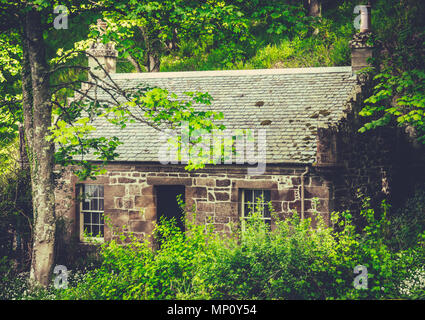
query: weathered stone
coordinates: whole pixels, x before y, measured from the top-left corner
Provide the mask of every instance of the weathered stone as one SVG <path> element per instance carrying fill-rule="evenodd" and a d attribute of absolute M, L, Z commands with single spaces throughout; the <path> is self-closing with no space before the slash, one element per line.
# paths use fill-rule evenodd
<path fill-rule="evenodd" d="M 215 197 L 214 197 L 213 193 L 209 192 L 208 193 L 208 201 L 214 202 L 215 201 Z"/>
<path fill-rule="evenodd" d="M 299 177 L 292 177 L 291 179 L 292 183 L 294 186 L 302 184 L 301 183 L 301 178 Z"/>
<path fill-rule="evenodd" d="M 214 203 L 210 203 L 203 201 L 197 201 L 197 212 L 214 212 L 215 206 L 215 204 Z"/>
<path fill-rule="evenodd" d="M 140 195 L 141 193 L 141 189 L 140 185 L 129 185 L 128 187 L 128 191 L 130 195 Z"/>
<path fill-rule="evenodd" d="M 235 180 L 235 186 L 236 188 L 249 189 L 276 189 L 278 184 L 274 181 L 267 180 L 261 181 L 263 180 L 255 180 L 249 181 L 251 180 Z"/>
<path fill-rule="evenodd" d="M 128 211 L 126 210 L 109 210 L 106 216 L 110 218 L 111 220 L 112 225 L 117 226 L 115 227 L 121 228 L 128 225 L 129 218 Z"/>
<path fill-rule="evenodd" d="M 230 197 L 228 193 L 222 192 L 215 192 L 215 195 L 216 201 L 229 201 L 230 199 Z"/>
<path fill-rule="evenodd" d="M 322 178 L 314 176 L 310 177 L 310 184 L 308 185 L 313 186 L 322 186 L 324 184 L 324 180 Z"/>
<path fill-rule="evenodd" d="M 218 216 L 228 216 L 233 217 L 238 215 L 238 209 L 237 211 L 238 205 L 237 203 L 226 202 L 222 202 L 220 203 L 216 203 L 215 206 L 215 215 Z"/>
<path fill-rule="evenodd" d="M 148 186 L 143 188 L 142 187 L 141 193 L 142 191 L 142 195 L 154 195 L 154 186 Z"/>
<path fill-rule="evenodd" d="M 323 199 L 329 199 L 329 189 L 326 187 L 309 187 L 308 185 L 305 189 L 304 194 L 305 192 L 305 198 L 315 198 L 315 197 Z"/>
<path fill-rule="evenodd" d="M 125 184 L 130 183 L 134 183 L 138 181 L 135 179 L 133 179 L 125 177 L 119 177 L 118 179 L 118 183 Z"/>
<path fill-rule="evenodd" d="M 191 189 L 190 187 L 190 192 L 193 198 L 207 198 L 207 189 L 204 187 L 192 187 Z"/>
<path fill-rule="evenodd" d="M 117 197 L 121 196 L 121 197 L 125 195 L 125 186 L 121 185 L 105 185 L 104 188 L 104 192 L 105 204 L 109 197 L 110 198 Z"/>
<path fill-rule="evenodd" d="M 210 178 L 195 178 L 195 185 L 200 186 L 206 186 L 213 187 L 214 185 L 214 179 Z"/>
<path fill-rule="evenodd" d="M 213 191 L 219 192 L 217 191 L 229 192 L 230 190 L 230 188 L 228 187 L 217 187 L 213 189 L 215 190 Z"/>
<path fill-rule="evenodd" d="M 184 185 L 188 186 L 192 184 L 192 178 L 186 178 L 166 177 L 149 177 L 148 175 L 147 180 L 147 184 L 152 185 Z"/>
<path fill-rule="evenodd" d="M 230 219 L 229 221 L 229 217 L 225 216 L 216 216 L 214 220 L 215 223 L 229 223 Z"/>
<path fill-rule="evenodd" d="M 273 209 L 276 213 L 278 213 L 282 211 L 282 202 L 278 201 L 272 201 L 272 205 Z"/>
<path fill-rule="evenodd" d="M 122 209 L 123 207 L 123 199 L 120 197 L 115 197 L 115 202 L 113 208 L 116 209 L 114 208 L 118 209 Z"/>
<path fill-rule="evenodd" d="M 123 198 L 123 208 L 126 209 L 133 209 L 134 205 L 134 202 L 132 198 Z"/>
<path fill-rule="evenodd" d="M 143 208 L 142 214 L 144 215 L 145 220 L 152 221 L 156 221 L 157 219 L 157 215 L 156 208 L 154 207 L 146 207 L 148 208 Z"/>
<path fill-rule="evenodd" d="M 301 213 L 301 201 L 299 200 L 293 202 L 289 202 L 289 209 L 291 210 L 295 210 L 299 213 Z"/>
<path fill-rule="evenodd" d="M 258 176 L 250 176 L 250 179 L 263 179 L 261 180 L 267 179 L 271 179 L 271 176 L 265 175 L 260 175 Z"/>
<path fill-rule="evenodd" d="M 278 200 L 279 199 L 283 201 L 294 201 L 295 199 L 295 194 L 294 189 L 282 189 L 284 190 L 279 190 Z"/>
<path fill-rule="evenodd" d="M 129 210 L 128 213 L 129 215 L 129 219 L 132 220 L 145 220 L 142 218 L 144 218 L 142 213 L 141 210 Z"/>
<path fill-rule="evenodd" d="M 216 180 L 216 186 L 219 187 L 223 187 L 230 186 L 231 181 L 229 179 L 226 179 L 222 180 Z"/>
<path fill-rule="evenodd" d="M 129 223 L 130 231 L 137 232 L 142 232 L 147 234 L 151 234 L 153 230 L 154 226 L 152 222 L 150 221 L 130 221 Z"/>
<path fill-rule="evenodd" d="M 153 196 L 149 196 L 143 195 L 141 196 L 136 196 L 135 199 L 135 206 L 140 208 L 144 208 L 156 206 L 155 205 L 154 197 Z"/>

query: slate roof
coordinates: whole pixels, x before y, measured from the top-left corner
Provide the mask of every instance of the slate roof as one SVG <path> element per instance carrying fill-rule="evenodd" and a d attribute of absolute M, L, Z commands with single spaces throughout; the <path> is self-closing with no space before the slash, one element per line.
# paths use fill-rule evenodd
<path fill-rule="evenodd" d="M 222 71 L 174 72 L 152 73 L 111 74 L 112 79 L 124 88 L 133 88 L 139 85 L 152 87 L 156 86 L 166 89 L 180 96 L 187 91 L 197 91 L 208 92 L 213 98 L 212 105 L 205 108 L 223 112 L 225 126 L 229 129 L 267 129 L 267 163 L 314 163 L 316 155 L 316 137 L 317 127 L 327 123 L 332 124 L 337 122 L 343 117 L 346 105 L 357 82 L 356 78 L 352 73 L 351 67 L 329 67 L 325 68 L 310 68 Z M 118 136 L 123 143 L 117 150 L 120 155 L 116 161 L 153 161 L 158 162 L 159 132 L 149 126 L 139 123 L 130 124 L 123 130 L 100 119 L 93 122 L 97 129 L 95 135 L 104 136 Z M 272 122 L 266 126 L 260 124 L 266 119 Z"/>

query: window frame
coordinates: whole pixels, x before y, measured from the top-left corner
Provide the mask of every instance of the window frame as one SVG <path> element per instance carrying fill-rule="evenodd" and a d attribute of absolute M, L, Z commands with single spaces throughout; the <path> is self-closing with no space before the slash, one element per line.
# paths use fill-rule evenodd
<path fill-rule="evenodd" d="M 263 206 L 262 215 L 261 219 L 267 223 L 271 228 L 272 220 L 271 213 L 269 212 L 269 217 L 265 216 L 265 210 L 269 211 L 268 203 L 271 199 L 271 190 L 262 188 L 245 188 L 241 190 L 241 207 L 240 205 L 241 210 L 242 226 L 242 231 L 244 231 L 246 227 L 246 221 L 250 215 L 247 215 L 245 208 L 248 203 L 255 208 L 258 203 L 256 200 L 258 197 L 254 198 L 255 191 L 260 191 L 264 201 L 260 204 Z M 253 193 L 250 200 L 246 201 L 245 197 L 246 191 Z M 269 200 L 266 200 L 265 193 L 267 191 Z"/>
<path fill-rule="evenodd" d="M 86 243 L 100 243 L 104 242 L 105 233 L 104 212 L 105 195 L 104 190 L 104 184 L 96 184 L 84 183 L 78 185 L 78 193 L 79 197 L 78 199 L 79 205 L 78 203 L 79 213 L 79 237 L 81 242 Z M 91 225 L 103 226 L 103 234 L 100 233 L 100 229 L 99 232 L 100 236 L 84 236 L 84 225 L 85 227 L 84 218 L 85 213 L 99 213 L 100 215 L 99 219 L 99 223 L 94 223 L 90 222 L 90 226 Z M 83 205 L 86 200 L 85 194 L 84 193 L 87 186 L 93 187 L 94 186 L 102 188 L 103 197 L 98 194 L 98 196 L 89 197 L 90 204 L 93 199 L 98 200 L 98 209 L 99 209 L 99 200 L 103 200 L 103 210 L 101 210 L 84 209 Z"/>

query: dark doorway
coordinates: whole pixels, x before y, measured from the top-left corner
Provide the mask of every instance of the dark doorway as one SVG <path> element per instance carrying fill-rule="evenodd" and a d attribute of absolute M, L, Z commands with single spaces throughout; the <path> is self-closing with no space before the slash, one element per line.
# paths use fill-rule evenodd
<path fill-rule="evenodd" d="M 162 186 L 156 186 L 157 215 L 158 222 L 161 216 L 167 219 L 175 218 L 176 224 L 183 232 L 184 230 L 183 211 L 180 207 L 177 201 L 177 196 L 180 195 L 183 202 L 185 201 L 185 187 L 181 185 L 166 185 Z"/>

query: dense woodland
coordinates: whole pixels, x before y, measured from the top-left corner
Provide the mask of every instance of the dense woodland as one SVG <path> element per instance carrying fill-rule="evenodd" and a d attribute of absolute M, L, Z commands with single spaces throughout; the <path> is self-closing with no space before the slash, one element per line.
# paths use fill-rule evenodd
<path fill-rule="evenodd" d="M 356 31 L 354 7 L 367 2 L 358 0 L 250 0 L 162 1 L 104 0 L 96 1 L 0 0 L 0 299 L 340 299 L 425 298 L 424 242 L 425 238 L 425 186 L 415 186 L 415 192 L 402 207 L 394 208 L 387 202 L 379 209 L 371 209 L 366 198 L 363 210 L 357 213 L 334 213 L 334 227 L 311 228 L 309 221 L 299 221 L 298 217 L 280 222 L 277 232 L 271 233 L 254 215 L 252 223 L 240 241 L 220 238 L 211 230 L 193 224 L 188 235 L 184 236 L 171 224 L 165 221 L 157 230 L 164 242 L 159 250 L 153 252 L 147 243 L 132 240 L 128 246 L 119 246 L 114 242 L 103 244 L 99 252 L 67 264 L 72 271 L 68 289 L 54 288 L 52 274 L 57 250 L 63 245 L 60 235 L 65 223 L 56 217 L 54 212 L 55 164 L 81 166 L 77 173 L 82 179 L 104 173 L 104 166 L 74 159 L 95 149 L 101 163 L 105 164 L 116 157 L 115 149 L 120 142 L 115 139 L 91 138 L 88 134 L 92 129 L 84 114 L 115 114 L 114 124 L 124 127 L 130 116 L 120 104 L 109 108 L 94 100 L 79 100 L 68 105 L 67 99 L 81 93 L 81 84 L 102 83 L 88 68 L 86 51 L 94 41 L 115 42 L 118 55 L 117 72 L 149 72 L 335 66 L 350 65 L 349 42 Z M 412 128 L 417 144 L 425 143 L 425 3 L 421 0 L 371 0 L 373 41 L 378 52 L 369 71 L 374 87 L 373 94 L 364 101 L 364 108 L 360 113 L 367 121 L 361 132 L 384 126 L 403 126 Z M 217 114 L 196 112 L 189 103 L 179 105 L 160 94 L 164 109 L 147 115 L 146 121 L 152 124 L 189 121 L 192 130 L 200 125 L 212 131 Z M 146 88 L 129 96 L 119 87 L 109 88 L 110 94 L 122 97 L 148 111 L 156 103 Z M 370 275 L 368 291 L 353 288 L 353 269 L 360 261 L 364 261 Z M 361 231 L 352 224 L 352 214 L 362 215 L 368 223 Z M 209 98 L 207 93 L 192 96 L 193 102 L 207 103 Z M 97 26 L 98 18 L 108 23 L 102 29 Z M 194 162 L 191 169 L 200 167 Z"/>

